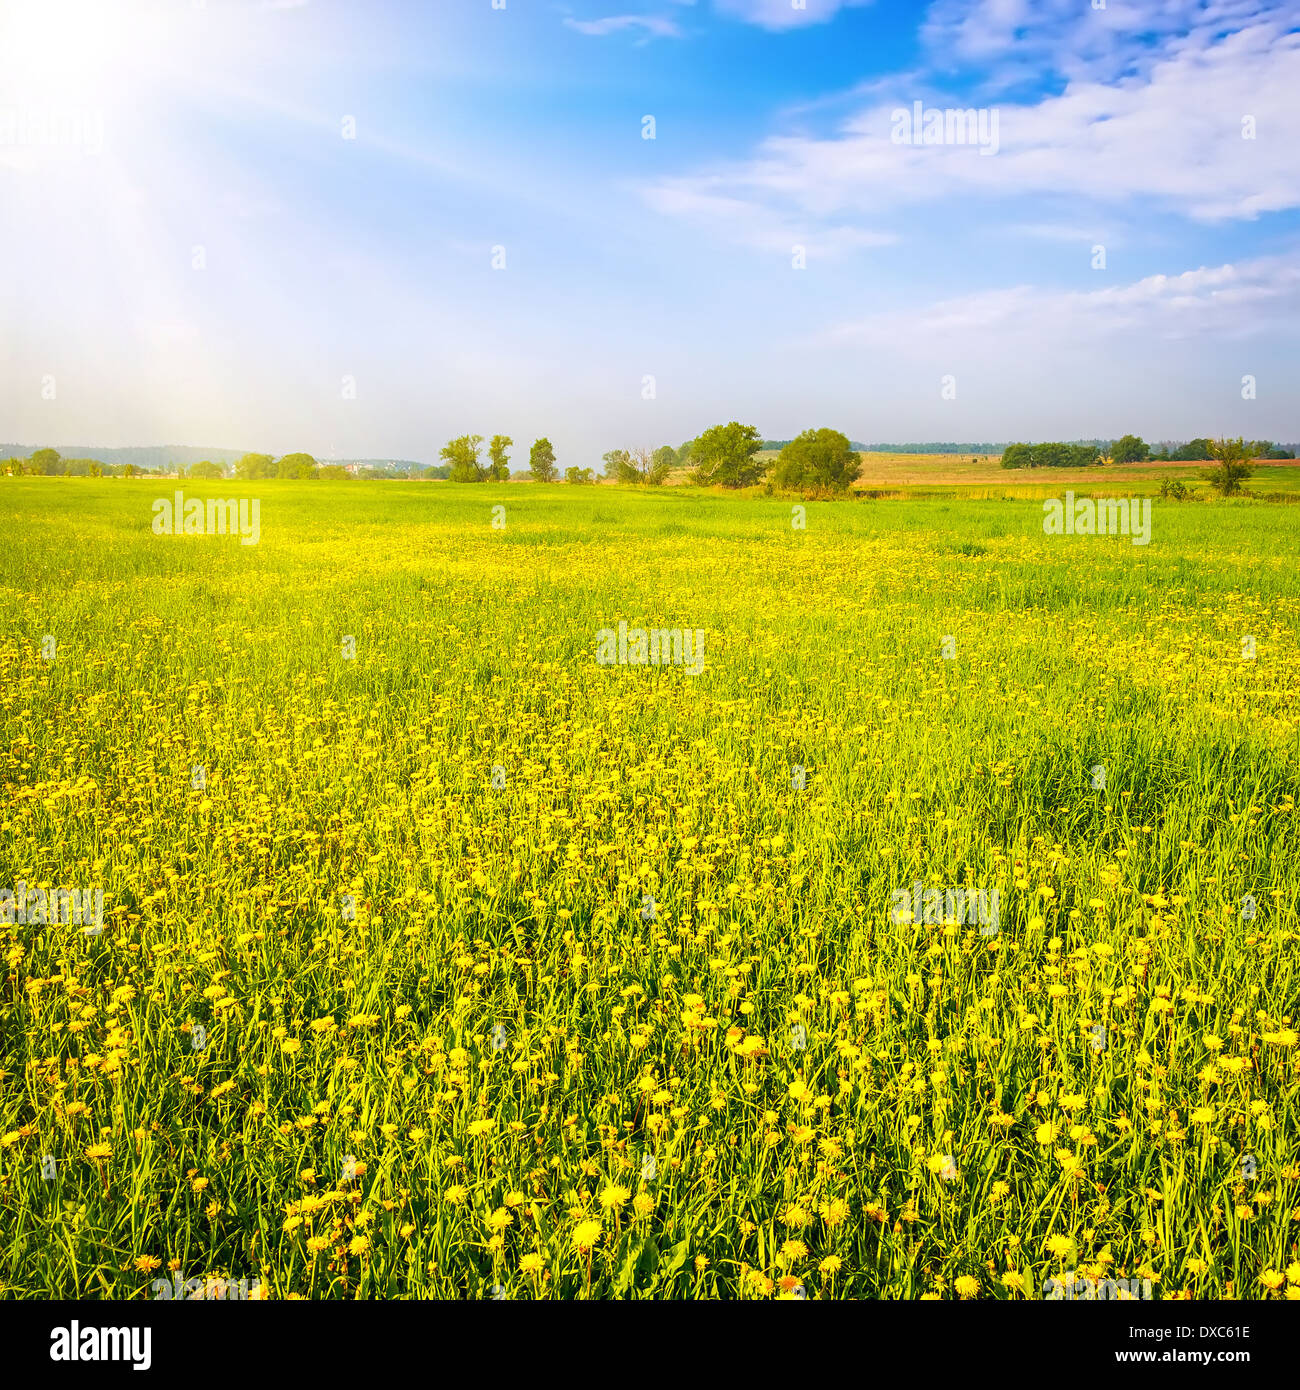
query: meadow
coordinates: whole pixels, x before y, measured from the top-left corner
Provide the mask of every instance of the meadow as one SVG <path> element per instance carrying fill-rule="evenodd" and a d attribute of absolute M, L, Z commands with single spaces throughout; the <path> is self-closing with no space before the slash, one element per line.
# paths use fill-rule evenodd
<path fill-rule="evenodd" d="M 417 483 L 183 483 L 186 495 L 259 497 L 261 541 L 151 533 L 150 503 L 180 484 L 150 480 L 0 478 L 0 887 L 103 886 L 103 931 L 57 922 L 0 923 L 0 1295 L 147 1299 L 160 1277 L 256 1279 L 266 1298 L 1041 1298 L 1052 1277 L 1147 1280 L 1153 1297 L 1300 1298 L 1297 756 L 1300 752 L 1300 581 L 1295 510 L 1258 501 L 1153 503 L 1152 539 L 1044 535 L 1039 502 L 1003 495 L 809 502 L 799 530 L 788 499 L 629 489 Z M 621 622 L 704 631 L 704 669 L 596 664 L 596 632 Z M 998 926 L 895 918 L 891 895 L 918 884 L 999 891 Z M 1068 482 L 1000 477 L 1048 495 Z"/>

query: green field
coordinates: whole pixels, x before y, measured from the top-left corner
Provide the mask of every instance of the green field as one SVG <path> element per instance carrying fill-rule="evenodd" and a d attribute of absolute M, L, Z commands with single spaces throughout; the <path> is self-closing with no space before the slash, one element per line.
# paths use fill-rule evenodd
<path fill-rule="evenodd" d="M 1051 1277 L 1149 1281 L 1151 1297 L 1300 1297 L 1297 756 L 1300 752 L 1300 590 L 1295 509 L 1258 501 L 1153 503 L 1152 539 L 1044 535 L 1040 502 L 955 498 L 809 503 L 799 531 L 788 499 L 603 488 L 0 478 L 0 888 L 103 887 L 103 932 L 39 920 L 1 925 L 0 1290 L 6 1297 L 148 1297 L 160 1277 L 249 1279 L 268 1297 L 1042 1298 Z M 260 498 L 260 541 L 151 533 L 151 500 L 184 494 Z M 703 668 L 598 664 L 597 633 L 620 625 L 703 632 Z M 999 893 L 998 922 L 895 920 L 893 893 L 914 886 Z"/>

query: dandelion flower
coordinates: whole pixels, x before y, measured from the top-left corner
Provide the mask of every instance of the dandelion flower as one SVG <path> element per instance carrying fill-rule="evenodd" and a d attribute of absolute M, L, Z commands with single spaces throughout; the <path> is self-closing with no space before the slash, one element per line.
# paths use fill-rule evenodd
<path fill-rule="evenodd" d="M 602 1226 L 599 1221 L 587 1220 L 578 1224 L 574 1231 L 572 1239 L 572 1248 L 579 1252 L 586 1252 L 600 1239 L 602 1232 Z"/>

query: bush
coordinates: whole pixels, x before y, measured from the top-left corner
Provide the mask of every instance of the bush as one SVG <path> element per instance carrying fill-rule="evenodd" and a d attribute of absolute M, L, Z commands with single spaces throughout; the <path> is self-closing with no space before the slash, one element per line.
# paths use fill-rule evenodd
<path fill-rule="evenodd" d="M 862 460 L 845 435 L 833 429 L 821 428 L 806 430 L 782 449 L 775 466 L 775 480 L 778 486 L 792 488 L 811 488 L 836 492 L 845 492 L 862 471 Z"/>
<path fill-rule="evenodd" d="M 1208 452 L 1218 463 L 1218 467 L 1202 471 L 1202 477 L 1223 497 L 1242 494 L 1245 490 L 1241 484 L 1255 472 L 1247 461 L 1247 452 L 1243 439 L 1239 437 L 1235 439 L 1219 439 L 1208 441 Z"/>
<path fill-rule="evenodd" d="M 1005 468 L 1079 468 L 1090 467 L 1100 463 L 1101 456 L 1097 446 L 1089 444 L 1071 444 L 1059 442 L 1046 442 L 1037 444 L 1017 443 L 1009 445 L 1002 455 L 1001 466 Z"/>
<path fill-rule="evenodd" d="M 1149 447 L 1140 437 L 1130 434 L 1126 434 L 1116 441 L 1111 450 L 1111 459 L 1114 464 L 1122 464 L 1144 461 L 1150 452 Z"/>
<path fill-rule="evenodd" d="M 761 448 L 762 441 L 756 427 L 733 421 L 725 425 L 717 425 L 703 432 L 692 444 L 690 457 L 696 466 L 692 475 L 692 482 L 703 486 L 718 485 L 734 488 L 751 486 L 759 481 L 766 470 L 766 464 L 753 457 Z"/>

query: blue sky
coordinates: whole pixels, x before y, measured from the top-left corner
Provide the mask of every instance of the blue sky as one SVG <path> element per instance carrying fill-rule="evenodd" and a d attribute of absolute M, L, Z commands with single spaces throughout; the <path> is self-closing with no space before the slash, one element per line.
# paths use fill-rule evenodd
<path fill-rule="evenodd" d="M 0 256 L 0 437 L 29 443 L 181 443 L 431 460 L 451 435 L 510 433 L 520 466 L 533 437 L 549 435 L 562 465 L 594 463 L 610 447 L 679 443 L 713 422 L 739 417 L 775 438 L 825 424 L 867 441 L 1233 434 L 1295 440 L 1300 313 L 1300 5 L 1241 0 L 1090 4 L 1085 0 L 938 0 L 934 4 L 772 0 L 531 0 L 383 3 L 97 0 L 4 0 L 0 5 Z M 899 144 L 893 112 L 981 110 L 986 144 Z"/>

